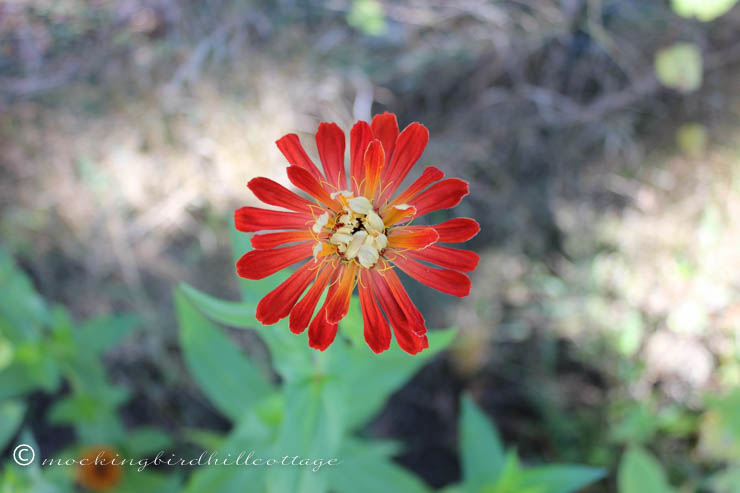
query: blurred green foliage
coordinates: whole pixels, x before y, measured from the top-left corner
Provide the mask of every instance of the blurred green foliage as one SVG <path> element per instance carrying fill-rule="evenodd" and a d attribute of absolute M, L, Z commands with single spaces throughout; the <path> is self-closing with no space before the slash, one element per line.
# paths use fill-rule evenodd
<path fill-rule="evenodd" d="M 347 20 L 348 24 L 366 34 L 373 36 L 378 36 L 383 34 L 387 28 L 386 21 L 381 3 L 376 0 L 353 0 L 351 9 L 347 14 Z"/>
<path fill-rule="evenodd" d="M 695 17 L 700 20 L 706 22 L 711 21 L 721 16 L 729 11 L 737 2 L 737 0 L 672 0 L 672 7 L 677 14 L 684 17 Z"/>
<path fill-rule="evenodd" d="M 667 87 L 688 93 L 695 91 L 701 87 L 703 70 L 701 50 L 693 43 L 682 42 L 663 49 L 656 54 L 655 63 L 655 69 L 658 80 Z"/>
<path fill-rule="evenodd" d="M 74 430 L 74 442 L 59 444 L 63 447 L 55 455 L 62 458 L 78 457 L 85 448 L 104 445 L 120 452 L 123 457 L 135 457 L 166 449 L 173 442 L 166 433 L 158 429 L 143 427 L 127 431 L 116 410 L 130 398 L 127 388 L 110 383 L 101 360 L 103 354 L 118 345 L 135 331 L 139 323 L 136 317 L 128 315 L 100 316 L 81 323 L 74 322 L 62 306 L 49 306 L 34 289 L 28 277 L 16 267 L 12 258 L 0 248 L 0 340 L 2 344 L 3 363 L 0 372 L 0 449 L 13 448 L 16 443 L 33 444 L 38 459 L 28 467 L 21 467 L 9 460 L 0 468 L 0 492 L 75 492 L 75 467 L 45 467 L 41 465 L 40 451 L 27 422 L 26 412 L 40 393 L 54 396 L 54 403 L 43 412 L 48 425 L 69 427 Z M 170 491 L 178 482 L 177 474 L 167 478 L 159 474 L 145 471 L 138 474 L 127 474 L 116 490 L 121 492 L 150 491 Z"/>

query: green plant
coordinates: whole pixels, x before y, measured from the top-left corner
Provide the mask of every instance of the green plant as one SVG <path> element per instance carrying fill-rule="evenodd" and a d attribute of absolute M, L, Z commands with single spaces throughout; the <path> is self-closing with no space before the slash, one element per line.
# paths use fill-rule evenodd
<path fill-rule="evenodd" d="M 169 436 L 153 428 L 126 430 L 117 415 L 117 408 L 130 398 L 126 388 L 110 384 L 101 361 L 102 355 L 132 333 L 138 325 L 137 317 L 122 315 L 100 316 L 78 324 L 74 323 L 64 307 L 48 305 L 34 289 L 28 277 L 15 266 L 13 260 L 4 250 L 0 250 L 0 383 L 0 449 L 6 448 L 17 434 L 24 420 L 28 401 L 38 392 L 61 396 L 49 408 L 46 418 L 50 424 L 71 426 L 74 430 L 76 441 L 54 454 L 61 458 L 79 457 L 80 451 L 89 446 L 106 445 L 114 448 L 124 457 L 137 457 L 169 447 L 172 441 Z M 32 445 L 37 454 L 35 463 L 22 469 L 9 461 L 0 472 L 0 485 L 4 491 L 73 491 L 75 467 L 43 467 L 41 454 L 30 428 L 24 428 L 16 442 Z M 169 478 L 147 471 L 137 474 L 125 474 L 118 491 L 150 491 L 154 488 L 176 484 L 176 476 Z"/>
<path fill-rule="evenodd" d="M 603 477 L 605 473 L 602 469 L 578 465 L 562 464 L 552 464 L 529 467 L 522 465 L 515 450 L 505 448 L 496 429 L 484 414 L 469 397 L 464 397 L 461 404 L 462 408 L 459 425 L 459 443 L 463 480 L 461 485 L 447 488 L 445 492 L 486 493 L 568 493 L 575 492 Z"/>
<path fill-rule="evenodd" d="M 420 492 L 429 491 L 425 483 L 391 461 L 400 449 L 396 443 L 362 437 L 362 428 L 384 405 L 390 395 L 401 387 L 428 360 L 449 345 L 455 334 L 455 329 L 433 331 L 430 335 L 430 349 L 419 355 L 411 356 L 394 347 L 379 355 L 373 354 L 363 341 L 361 312 L 357 298 L 352 301 L 349 315 L 340 322 L 340 334 L 329 350 L 321 353 L 309 348 L 301 336 L 292 334 L 284 321 L 269 327 L 258 324 L 254 318 L 256 302 L 282 280 L 282 273 L 274 279 L 242 282 L 242 301 L 220 300 L 184 284 L 175 289 L 175 301 L 185 361 L 194 378 L 214 405 L 234 423 L 233 431 L 220 438 L 201 430 L 193 435 L 205 446 L 214 446 L 221 457 L 250 450 L 263 457 L 339 458 L 341 466 L 316 471 L 306 468 L 277 466 L 270 468 L 204 468 L 194 473 L 184 490 L 192 493 L 202 491 L 241 492 L 247 483 L 257 491 L 278 492 L 320 492 L 324 491 L 382 493 L 389 491 Z M 481 493 L 529 492 L 534 493 L 569 493 L 602 477 L 603 470 L 581 466 L 557 465 L 524 468 L 513 451 L 505 452 L 496 432 L 469 398 L 462 402 L 461 433 L 461 453 L 464 475 L 463 484 L 448 490 Z M 276 384 L 269 369 L 246 357 L 220 328 L 208 319 L 239 329 L 254 329 L 268 349 L 272 365 L 280 383 Z M 235 251 L 242 252 L 247 248 L 242 238 L 236 237 Z"/>

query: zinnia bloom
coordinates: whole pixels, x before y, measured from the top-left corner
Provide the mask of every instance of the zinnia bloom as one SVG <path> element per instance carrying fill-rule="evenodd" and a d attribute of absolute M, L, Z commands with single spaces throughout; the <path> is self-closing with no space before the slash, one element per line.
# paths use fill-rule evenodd
<path fill-rule="evenodd" d="M 377 354 L 389 348 L 392 329 L 399 347 L 412 355 L 428 347 L 424 318 L 409 297 L 395 271 L 396 267 L 421 283 L 446 293 L 461 297 L 469 295 L 471 281 L 464 273 L 475 269 L 480 258 L 474 252 L 443 246 L 438 243 L 459 243 L 471 238 L 481 229 L 475 219 L 455 218 L 434 226 L 409 225 L 412 220 L 431 212 L 456 206 L 468 192 L 468 183 L 456 178 L 446 178 L 439 169 L 430 166 L 404 191 L 394 197 L 399 186 L 422 154 L 428 141 L 428 130 L 416 121 L 399 133 L 396 115 L 385 113 L 374 117 L 371 123 L 359 120 L 350 131 L 350 169 L 348 178 L 345 168 L 345 134 L 335 123 L 321 123 L 315 136 L 323 174 L 307 154 L 295 134 L 287 134 L 276 143 L 290 164 L 286 171 L 290 182 L 314 200 L 303 198 L 272 180 L 262 177 L 252 179 L 247 185 L 262 202 L 288 210 L 282 211 L 243 206 L 235 212 L 235 226 L 241 232 L 280 231 L 254 235 L 251 240 L 254 249 L 237 261 L 237 275 L 249 279 L 262 279 L 298 262 L 308 259 L 286 281 L 260 300 L 255 317 L 267 326 L 289 316 L 290 331 L 300 333 L 308 326 L 309 346 L 323 351 L 334 341 L 339 321 L 347 314 L 352 293 L 357 284 L 364 323 L 364 337 L 370 348 Z M 319 299 L 328 288 L 325 301 L 314 316 Z"/>
<path fill-rule="evenodd" d="M 119 456 L 112 448 L 106 446 L 90 448 L 83 453 L 77 471 L 77 480 L 80 485 L 90 490 L 99 491 L 107 491 L 118 485 L 122 478 L 122 466 L 112 464 L 112 461 Z"/>

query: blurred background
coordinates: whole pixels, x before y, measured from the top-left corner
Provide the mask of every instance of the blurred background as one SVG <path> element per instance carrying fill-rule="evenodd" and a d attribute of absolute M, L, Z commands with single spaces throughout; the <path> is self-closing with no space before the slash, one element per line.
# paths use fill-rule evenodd
<path fill-rule="evenodd" d="M 184 367 L 172 301 L 172 286 L 182 280 L 223 299 L 239 296 L 229 240 L 233 209 L 257 203 L 245 185 L 254 176 L 267 176 L 286 184 L 285 162 L 273 142 L 294 131 L 314 156 L 313 134 L 319 121 L 335 121 L 348 132 L 353 122 L 386 110 L 397 114 L 401 126 L 420 120 L 432 136 L 421 162 L 470 181 L 471 195 L 449 215 L 477 218 L 483 229 L 468 245 L 482 256 L 470 297 L 460 300 L 405 281 L 431 329 L 456 326 L 460 331 L 451 346 L 422 369 L 364 429 L 369 436 L 399 440 L 405 447 L 395 460 L 434 488 L 458 481 L 461 471 L 456 459 L 458 400 L 467 391 L 524 459 L 592 464 L 615 470 L 626 443 L 643 443 L 658 460 L 671 484 L 681 491 L 739 491 L 740 474 L 712 489 L 704 479 L 740 463 L 740 343 L 740 11 L 733 0 L 541 0 L 489 1 L 276 0 L 263 2 L 228 0 L 8 0 L 0 2 L 0 244 L 47 303 L 65 307 L 71 320 L 79 321 L 124 312 L 136 314 L 141 329 L 105 352 L 104 366 L 111 382 L 129 394 L 119 413 L 125 427 L 145 426 L 176 435 L 191 426 L 228 430 L 228 420 L 209 403 Z M 47 422 L 46 410 L 69 391 L 64 388 L 30 393 L 22 420 L 48 456 L 74 440 L 68 426 Z M 265 348 L 247 332 L 229 334 L 253 358 L 265 360 Z M 12 361 L 12 352 L 0 337 L 0 368 Z M 614 474 L 591 491 L 617 491 Z"/>

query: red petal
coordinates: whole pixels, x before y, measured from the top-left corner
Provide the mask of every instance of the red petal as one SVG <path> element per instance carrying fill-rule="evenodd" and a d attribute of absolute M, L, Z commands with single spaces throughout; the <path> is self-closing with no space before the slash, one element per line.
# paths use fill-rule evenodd
<path fill-rule="evenodd" d="M 471 286 L 471 281 L 467 276 L 459 272 L 451 270 L 428 267 L 414 260 L 408 258 L 404 258 L 399 255 L 392 256 L 388 259 L 407 274 L 421 283 L 445 293 L 460 297 L 464 297 L 469 294 Z"/>
<path fill-rule="evenodd" d="M 400 348 L 410 354 L 416 354 L 428 346 L 428 341 L 426 335 L 417 335 L 411 329 L 406 314 L 391 290 L 383 276 L 379 273 L 377 269 L 371 269 L 369 277 L 371 286 L 383 311 L 387 315 Z"/>
<path fill-rule="evenodd" d="M 347 189 L 344 161 L 345 143 L 345 135 L 338 125 L 331 123 L 321 122 L 315 137 L 319 154 L 327 180 L 337 191 Z"/>
<path fill-rule="evenodd" d="M 382 261 L 380 266 L 383 270 L 382 275 L 394 296 L 404 312 L 410 329 L 418 336 L 425 334 L 427 330 L 425 325 L 425 321 L 421 313 L 414 304 L 408 295 L 400 280 L 395 272 L 386 261 Z"/>
<path fill-rule="evenodd" d="M 323 177 L 316 166 L 307 154 L 302 146 L 298 137 L 296 134 L 287 134 L 276 142 L 278 147 L 290 164 L 298 166 L 308 171 L 317 181 L 321 181 Z"/>
<path fill-rule="evenodd" d="M 314 280 L 316 266 L 313 262 L 309 261 L 298 269 L 285 281 L 276 288 L 261 299 L 257 306 L 256 313 L 256 317 L 263 325 L 271 325 L 288 316 L 298 300 L 308 286 Z"/>
<path fill-rule="evenodd" d="M 384 185 L 383 195 L 381 197 L 381 202 L 385 202 L 398 188 L 410 170 L 423 153 L 429 138 L 429 132 L 424 126 L 417 122 L 413 122 L 404 129 L 399 136 L 397 140 L 395 149 L 390 163 L 384 171 L 382 181 Z"/>
<path fill-rule="evenodd" d="M 410 201 L 425 188 L 435 182 L 442 179 L 444 177 L 444 173 L 435 167 L 429 165 L 423 172 L 419 178 L 410 185 L 407 189 L 394 199 L 393 199 L 389 205 L 408 203 Z"/>
<path fill-rule="evenodd" d="M 290 243 L 313 240 L 314 237 L 311 231 L 307 229 L 299 230 L 262 234 L 256 234 L 252 236 L 251 241 L 252 247 L 256 250 L 267 250 L 281 246 L 285 244 Z"/>
<path fill-rule="evenodd" d="M 302 168 L 295 166 L 290 166 L 287 170 L 287 174 L 289 179 L 293 185 L 307 193 L 315 199 L 336 211 L 342 210 L 342 206 L 339 202 L 331 198 L 330 194 L 326 190 L 313 176 Z"/>
<path fill-rule="evenodd" d="M 332 343 L 336 336 L 338 325 L 327 322 L 326 317 L 326 304 L 324 304 L 314 318 L 309 327 L 308 336 L 309 342 L 309 346 L 320 351 L 324 351 Z"/>
<path fill-rule="evenodd" d="M 340 269 L 335 268 L 331 279 L 331 283 L 325 300 L 322 306 L 310 324 L 308 332 L 309 346 L 315 349 L 322 351 L 326 349 L 333 341 L 336 335 L 337 329 L 337 324 L 328 322 L 326 317 L 328 300 L 332 299 L 337 289 L 337 277 L 341 274 Z"/>
<path fill-rule="evenodd" d="M 364 164 L 364 159 L 366 150 L 368 145 L 373 138 L 372 130 L 369 124 L 364 121 L 358 121 L 353 127 L 350 133 L 350 182 L 351 189 L 355 195 L 359 195 L 360 185 L 365 177 Z"/>
<path fill-rule="evenodd" d="M 441 209 L 451 208 L 459 204 L 463 197 L 468 194 L 468 183 L 463 180 L 456 178 L 448 178 L 433 185 L 413 199 L 409 204 L 417 208 L 416 217 Z"/>
<path fill-rule="evenodd" d="M 291 212 L 279 211 L 250 207 L 243 207 L 235 211 L 235 226 L 237 230 L 244 232 L 254 232 L 263 230 L 304 229 L 311 223 L 316 220 L 309 214 L 304 214 Z"/>
<path fill-rule="evenodd" d="M 333 295 L 331 298 L 327 298 L 326 311 L 327 322 L 332 323 L 338 323 L 347 313 L 349 308 L 351 296 L 353 291 L 357 270 L 357 264 L 353 262 L 345 265 L 342 270 L 342 273 Z"/>
<path fill-rule="evenodd" d="M 309 325 L 319 299 L 324 291 L 330 279 L 335 272 L 336 268 L 336 264 L 327 262 L 322 265 L 314 283 L 305 295 L 292 309 L 290 313 L 289 326 L 291 331 L 296 334 L 300 333 Z"/>
<path fill-rule="evenodd" d="M 395 248 L 414 250 L 424 249 L 438 240 L 439 236 L 436 230 L 432 227 L 418 226 L 420 227 L 399 227 L 390 229 L 388 236 L 388 245 Z"/>
<path fill-rule="evenodd" d="M 360 269 L 360 280 L 358 288 L 364 325 L 364 337 L 368 345 L 375 354 L 380 353 L 390 348 L 391 335 L 390 326 L 377 305 L 370 283 L 370 275 L 368 269 Z"/>
<path fill-rule="evenodd" d="M 446 243 L 457 243 L 466 241 L 472 238 L 480 231 L 480 225 L 474 219 L 468 218 L 455 218 L 434 226 L 439 234 L 439 242 Z"/>
<path fill-rule="evenodd" d="M 447 268 L 463 272 L 469 272 L 475 270 L 478 264 L 480 257 L 474 252 L 467 250 L 446 247 L 434 244 L 422 250 L 404 252 L 410 257 L 428 262 Z"/>
<path fill-rule="evenodd" d="M 386 160 L 386 164 L 389 162 L 396 146 L 396 141 L 398 137 L 399 129 L 395 114 L 385 112 L 374 117 L 371 123 L 372 131 L 375 138 L 381 141 L 384 151 Z"/>
<path fill-rule="evenodd" d="M 378 187 L 382 170 L 385 163 L 385 157 L 382 145 L 380 141 L 375 138 L 368 146 L 364 158 L 365 180 L 362 195 L 374 201 Z"/>
<path fill-rule="evenodd" d="M 312 244 L 307 242 L 282 248 L 270 250 L 255 250 L 248 252 L 239 259 L 236 265 L 238 275 L 241 277 L 254 280 L 258 280 L 273 274 L 278 271 L 284 268 L 308 257 L 312 256 Z"/>
<path fill-rule="evenodd" d="M 278 183 L 268 178 L 262 177 L 258 177 L 249 181 L 248 186 L 255 196 L 263 202 L 274 206 L 283 207 L 290 210 L 298 212 L 310 212 L 311 207 L 316 207 L 316 205 L 291 191 Z"/>

